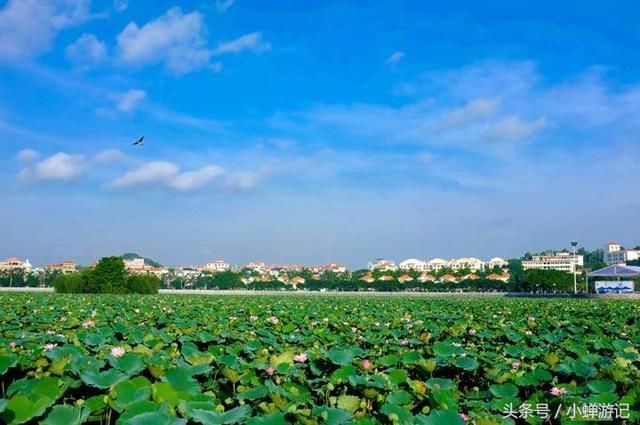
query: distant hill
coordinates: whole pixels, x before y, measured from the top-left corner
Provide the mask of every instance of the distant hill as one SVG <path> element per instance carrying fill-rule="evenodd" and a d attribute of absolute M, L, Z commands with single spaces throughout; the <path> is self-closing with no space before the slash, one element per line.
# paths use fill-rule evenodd
<path fill-rule="evenodd" d="M 136 253 L 125 253 L 120 256 L 124 260 L 130 260 L 138 258 L 140 258 L 144 259 L 145 263 L 146 264 L 155 267 L 164 267 L 159 263 L 149 258 L 144 257 Z"/>

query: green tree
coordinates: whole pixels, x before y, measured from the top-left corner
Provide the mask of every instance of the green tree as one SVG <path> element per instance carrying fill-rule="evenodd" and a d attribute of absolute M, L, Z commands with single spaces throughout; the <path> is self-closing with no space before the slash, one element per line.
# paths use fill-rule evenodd
<path fill-rule="evenodd" d="M 511 284 L 518 286 L 520 285 L 523 279 L 524 275 L 524 269 L 522 265 L 522 261 L 518 259 L 508 259 L 508 267 L 510 275 L 510 279 L 509 280 Z"/>
<path fill-rule="evenodd" d="M 77 273 L 67 274 L 58 274 L 53 282 L 53 285 L 56 292 L 63 293 L 81 293 L 85 292 L 85 286 L 88 279 L 89 270 L 85 270 L 85 271 Z"/>
<path fill-rule="evenodd" d="M 122 258 L 113 256 L 102 258 L 91 272 L 87 284 L 85 288 L 85 292 L 92 293 L 127 293 L 127 275 Z"/>
<path fill-rule="evenodd" d="M 139 274 L 128 276 L 127 281 L 127 293 L 148 294 L 157 294 L 159 289 L 160 283 L 160 279 L 156 276 L 152 274 Z"/>

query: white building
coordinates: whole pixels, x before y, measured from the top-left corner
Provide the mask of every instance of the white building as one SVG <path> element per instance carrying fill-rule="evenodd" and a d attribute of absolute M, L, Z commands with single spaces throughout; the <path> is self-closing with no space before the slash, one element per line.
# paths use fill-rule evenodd
<path fill-rule="evenodd" d="M 397 268 L 394 261 L 390 260 L 381 259 L 377 259 L 372 262 L 369 262 L 368 265 L 369 270 L 391 271 L 395 271 L 398 269 Z"/>
<path fill-rule="evenodd" d="M 214 272 L 221 272 L 228 271 L 230 268 L 230 264 L 223 260 L 217 260 L 206 264 L 203 269 L 204 271 L 216 273 Z"/>
<path fill-rule="evenodd" d="M 502 258 L 498 257 L 493 257 L 487 264 L 488 268 L 492 269 L 496 267 L 504 268 L 508 266 L 508 261 L 507 261 Z"/>
<path fill-rule="evenodd" d="M 604 256 L 604 262 L 608 265 L 615 265 L 622 264 L 626 265 L 627 261 L 632 261 L 640 259 L 640 250 L 628 250 L 624 249 L 621 245 L 615 242 L 611 242 L 605 245 Z"/>
<path fill-rule="evenodd" d="M 528 260 L 522 261 L 522 265 L 525 270 L 533 269 L 544 270 L 555 270 L 564 271 L 572 273 L 576 271 L 577 267 L 582 267 L 584 263 L 584 258 L 581 254 L 575 256 L 571 253 L 565 252 L 559 252 L 548 255 L 535 255 L 532 260 Z"/>
<path fill-rule="evenodd" d="M 478 271 L 484 269 L 485 263 L 477 258 L 472 257 L 468 258 L 452 259 L 448 262 L 447 266 L 453 270 L 456 271 L 469 268 L 472 271 Z"/>
<path fill-rule="evenodd" d="M 413 270 L 422 272 L 428 270 L 427 263 L 423 261 L 413 258 L 402 261 L 399 265 L 399 268 L 404 271 L 408 271 Z"/>
<path fill-rule="evenodd" d="M 443 259 L 439 258 L 435 258 L 427 262 L 427 269 L 431 271 L 438 271 L 442 269 L 443 268 L 448 267 L 449 262 Z"/>
<path fill-rule="evenodd" d="M 33 267 L 27 258 L 24 262 L 16 258 L 11 258 L 7 260 L 0 262 L 0 271 L 15 271 L 19 270 L 24 271 L 31 271 Z"/>
<path fill-rule="evenodd" d="M 318 271 L 312 270 L 314 273 L 325 272 L 330 272 L 338 274 L 346 273 L 347 270 L 345 265 L 334 263 L 330 263 L 321 267 Z"/>

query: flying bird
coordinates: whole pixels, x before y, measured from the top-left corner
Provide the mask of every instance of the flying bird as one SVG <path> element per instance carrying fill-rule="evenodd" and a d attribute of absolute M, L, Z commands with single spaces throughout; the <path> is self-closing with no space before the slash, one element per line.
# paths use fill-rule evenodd
<path fill-rule="evenodd" d="M 144 136 L 143 136 L 132 144 L 135 146 L 138 145 L 144 145 Z"/>

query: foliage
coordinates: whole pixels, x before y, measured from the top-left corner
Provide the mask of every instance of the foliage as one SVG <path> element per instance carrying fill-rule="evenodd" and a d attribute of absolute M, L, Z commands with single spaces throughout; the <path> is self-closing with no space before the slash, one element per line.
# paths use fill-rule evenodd
<path fill-rule="evenodd" d="M 636 326 L 640 305 L 632 301 L 517 299 L 458 297 L 454 298 L 297 296 L 293 297 L 226 297 L 156 296 L 137 298 L 115 295 L 0 294 L 0 303 L 5 307 L 0 319 L 0 423 L 78 423 L 229 424 L 233 423 L 300 424 L 463 424 L 459 412 L 469 416 L 468 424 L 515 424 L 502 416 L 506 404 L 547 403 L 552 413 L 559 407 L 590 403 L 629 403 L 631 416 L 628 423 L 640 422 L 640 327 Z M 567 393 L 558 397 L 550 393 L 552 388 Z"/>
<path fill-rule="evenodd" d="M 61 293 L 124 293 L 157 294 L 160 285 L 160 281 L 155 275 L 128 275 L 125 269 L 123 260 L 119 257 L 105 257 L 98 262 L 94 268 L 83 269 L 81 272 L 69 274 L 61 274 L 57 276 L 53 283 L 55 291 Z"/>
<path fill-rule="evenodd" d="M 563 271 L 553 270 L 543 270 L 532 269 L 524 271 L 521 289 L 525 291 L 564 291 L 566 292 L 573 291 L 573 275 Z"/>

